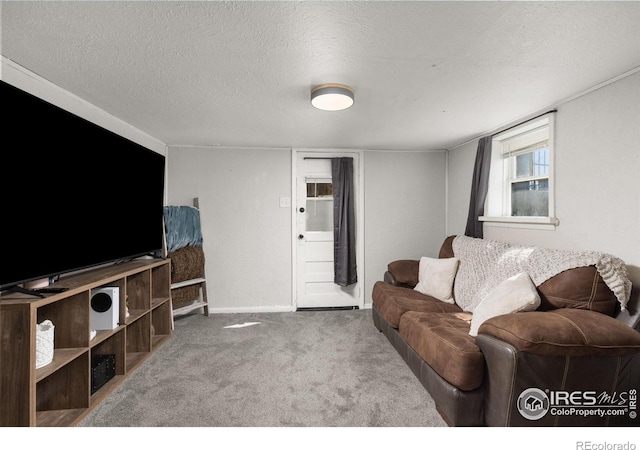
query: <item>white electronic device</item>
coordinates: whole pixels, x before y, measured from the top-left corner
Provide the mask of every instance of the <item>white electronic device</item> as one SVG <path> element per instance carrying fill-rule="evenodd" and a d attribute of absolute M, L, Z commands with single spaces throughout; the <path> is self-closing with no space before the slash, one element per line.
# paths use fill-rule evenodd
<path fill-rule="evenodd" d="M 119 287 L 105 287 L 91 290 L 91 330 L 113 330 L 119 326 Z"/>

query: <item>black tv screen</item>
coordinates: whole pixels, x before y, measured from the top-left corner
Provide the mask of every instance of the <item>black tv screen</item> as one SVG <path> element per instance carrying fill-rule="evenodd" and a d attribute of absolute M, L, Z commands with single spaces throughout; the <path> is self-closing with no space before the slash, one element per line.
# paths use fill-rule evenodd
<path fill-rule="evenodd" d="M 0 154 L 0 205 L 2 212 L 0 223 L 0 291 L 28 281 L 51 277 L 94 266 L 133 258 L 161 251 L 163 243 L 163 212 L 165 157 L 160 154 L 0 80 L 0 103 L 5 114 L 0 126 L 3 144 Z"/>

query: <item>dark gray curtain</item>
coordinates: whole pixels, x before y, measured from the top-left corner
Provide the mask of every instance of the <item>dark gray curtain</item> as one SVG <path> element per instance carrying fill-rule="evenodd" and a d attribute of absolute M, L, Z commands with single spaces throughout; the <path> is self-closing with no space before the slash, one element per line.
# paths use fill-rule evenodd
<path fill-rule="evenodd" d="M 353 177 L 353 158 L 332 158 L 332 176 L 334 203 L 334 282 L 342 287 L 357 283 L 356 264 L 355 227 Z"/>
<path fill-rule="evenodd" d="M 476 157 L 473 176 L 468 216 L 465 235 L 472 237 L 483 238 L 483 224 L 478 219 L 478 217 L 484 215 L 484 206 L 488 189 L 489 175 L 491 159 L 492 136 L 487 136 L 479 139 Z"/>

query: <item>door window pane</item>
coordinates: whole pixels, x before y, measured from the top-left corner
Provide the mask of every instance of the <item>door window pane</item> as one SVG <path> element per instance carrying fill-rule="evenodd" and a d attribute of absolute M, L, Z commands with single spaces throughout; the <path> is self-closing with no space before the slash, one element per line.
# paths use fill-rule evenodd
<path fill-rule="evenodd" d="M 317 198 L 332 197 L 333 195 L 332 187 L 332 183 L 322 182 L 307 182 L 307 198 Z"/>
<path fill-rule="evenodd" d="M 307 197 L 305 214 L 306 220 L 306 231 L 333 231 L 333 200 L 332 183 L 307 182 Z"/>

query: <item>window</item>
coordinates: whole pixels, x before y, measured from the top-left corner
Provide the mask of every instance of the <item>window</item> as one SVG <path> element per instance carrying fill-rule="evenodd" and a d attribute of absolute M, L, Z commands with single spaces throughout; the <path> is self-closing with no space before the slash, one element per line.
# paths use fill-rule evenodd
<path fill-rule="evenodd" d="M 490 173 L 489 190 L 487 198 L 486 215 L 480 219 L 486 222 L 496 222 L 516 224 L 541 224 L 554 226 L 558 223 L 554 216 L 553 191 L 553 114 L 551 113 L 509 129 L 494 136 L 492 144 L 492 160 Z"/>
<path fill-rule="evenodd" d="M 333 186 L 330 180 L 315 180 L 306 179 L 306 186 L 307 195 L 306 206 L 306 231 L 333 231 Z"/>

